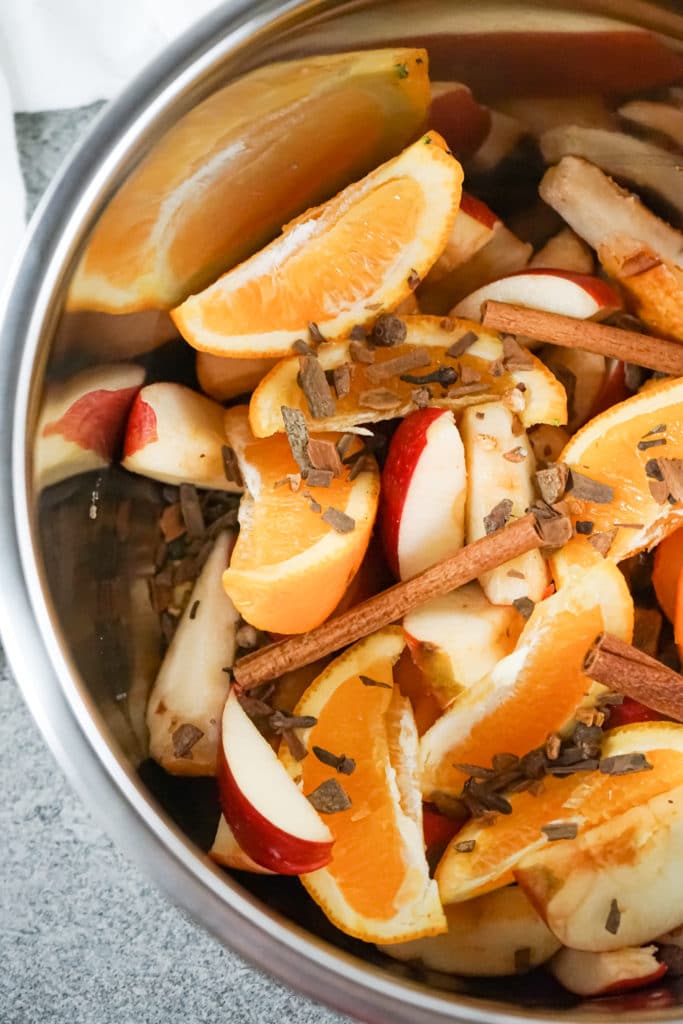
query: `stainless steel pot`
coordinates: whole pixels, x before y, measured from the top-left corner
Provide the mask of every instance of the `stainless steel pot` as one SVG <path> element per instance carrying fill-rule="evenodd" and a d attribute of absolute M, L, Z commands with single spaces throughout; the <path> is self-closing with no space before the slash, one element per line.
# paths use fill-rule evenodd
<path fill-rule="evenodd" d="M 498 985 L 434 978 L 421 979 L 342 938 L 314 912 L 303 912 L 293 884 L 255 879 L 250 888 L 219 870 L 202 852 L 201 791 L 164 785 L 159 774 L 140 765 L 130 721 L 117 707 L 118 690 L 125 691 L 126 651 L 108 636 L 89 598 L 107 548 L 107 532 L 89 540 L 84 525 L 93 486 L 103 507 L 117 492 L 117 478 L 87 479 L 84 489 L 63 488 L 39 511 L 28 483 L 36 409 L 62 311 L 65 293 L 81 248 L 99 214 L 127 174 L 171 124 L 203 98 L 247 68 L 284 56 L 353 48 L 368 40 L 436 40 L 457 29 L 460 16 L 519 9 L 509 2 L 469 4 L 455 0 L 371 3 L 367 0 L 292 0 L 288 3 L 231 0 L 172 46 L 107 108 L 42 202 L 7 294 L 2 324 L 0 389 L 2 459 L 11 483 L 0 490 L 0 560 L 4 576 L 0 599 L 3 642 L 26 699 L 55 756 L 112 836 L 181 907 L 238 953 L 310 996 L 366 1021 L 431 1024 L 438 1021 L 601 1020 L 618 1009 L 632 1020 L 682 1020 L 681 994 L 674 985 L 657 997 L 583 1005 L 534 979 L 514 979 Z M 683 42 L 683 19 L 678 2 L 658 4 L 637 0 L 568 0 L 565 6 L 589 20 L 597 15 L 641 25 Z M 551 33 L 558 1 L 537 5 Z M 144 487 L 133 496 L 143 504 L 150 499 Z M 129 568 L 124 559 L 114 569 L 124 576 Z M 138 555 L 145 542 L 144 529 L 138 537 Z"/>

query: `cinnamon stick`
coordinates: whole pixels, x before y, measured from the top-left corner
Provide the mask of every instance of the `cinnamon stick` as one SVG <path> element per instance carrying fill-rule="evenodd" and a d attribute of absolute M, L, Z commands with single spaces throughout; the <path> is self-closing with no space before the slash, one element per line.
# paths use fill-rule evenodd
<path fill-rule="evenodd" d="M 683 723 L 683 677 L 660 662 L 627 643 L 608 633 L 602 633 L 595 641 L 584 660 L 584 670 L 590 678 L 607 686 L 614 691 L 636 700 L 650 708 Z"/>
<path fill-rule="evenodd" d="M 484 304 L 482 325 L 503 332 L 520 335 L 565 347 L 583 349 L 675 376 L 683 376 L 683 344 L 653 337 L 648 335 L 566 316 L 490 300 Z"/>
<path fill-rule="evenodd" d="M 255 687 L 288 671 L 310 663 L 351 643 L 401 618 L 405 613 L 432 598 L 449 592 L 527 551 L 539 548 L 548 542 L 543 535 L 543 523 L 539 524 L 533 512 L 464 547 L 454 555 L 409 580 L 398 583 L 305 634 L 289 638 L 242 657 L 235 664 L 233 671 L 235 681 L 244 689 Z"/>

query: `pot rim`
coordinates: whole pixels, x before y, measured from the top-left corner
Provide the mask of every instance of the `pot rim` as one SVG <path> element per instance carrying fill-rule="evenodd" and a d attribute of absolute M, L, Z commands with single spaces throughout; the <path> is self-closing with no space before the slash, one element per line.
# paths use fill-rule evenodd
<path fill-rule="evenodd" d="M 551 1014 L 532 1007 L 504 1009 L 500 1003 L 431 989 L 364 962 L 320 939 L 266 907 L 195 848 L 148 794 L 129 763 L 118 753 L 60 635 L 59 622 L 42 573 L 35 511 L 29 499 L 27 438 L 35 413 L 36 381 L 44 369 L 65 286 L 85 237 L 117 186 L 147 147 L 178 115 L 178 106 L 188 107 L 209 91 L 227 64 L 279 27 L 345 6 L 342 0 L 262 0 L 228 0 L 161 53 L 100 115 L 41 200 L 0 303 L 0 457 L 11 470 L 11 487 L 0 488 L 0 559 L 5 577 L 0 592 L 0 633 L 14 676 L 47 744 L 74 788 L 119 847 L 183 910 L 245 959 L 311 998 L 358 1018 L 402 1024 L 436 1024 L 444 1021 L 510 1024 L 531 1019 L 550 1021 Z M 605 1018 L 602 1013 L 574 1007 L 566 1018 L 596 1024 Z M 638 1020 L 663 1019 L 645 1012 Z"/>

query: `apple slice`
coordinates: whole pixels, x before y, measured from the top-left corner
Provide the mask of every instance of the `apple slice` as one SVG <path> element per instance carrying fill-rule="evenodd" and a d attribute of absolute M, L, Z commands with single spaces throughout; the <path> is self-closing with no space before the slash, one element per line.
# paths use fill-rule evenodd
<path fill-rule="evenodd" d="M 34 458 L 34 485 L 39 490 L 75 475 L 107 466 L 118 453 L 122 441 L 129 410 L 144 381 L 145 372 L 142 367 L 128 364 L 94 366 L 62 381 L 54 381 L 47 386 L 37 425 Z"/>
<path fill-rule="evenodd" d="M 468 480 L 466 535 L 468 544 L 486 534 L 485 519 L 501 501 L 510 501 L 509 515 L 514 518 L 523 515 L 535 500 L 534 484 L 535 458 L 524 429 L 519 427 L 513 413 L 503 403 L 491 403 L 484 405 L 468 407 L 463 414 L 460 427 L 465 450 Z M 546 562 L 539 551 L 533 550 L 483 575 L 480 582 L 488 600 L 495 605 L 511 605 L 516 599 L 527 598 L 536 603 L 541 600 L 550 580 Z"/>
<path fill-rule="evenodd" d="M 402 421 L 391 442 L 382 476 L 380 506 L 382 538 L 388 563 L 397 579 L 407 579 L 456 552 L 464 544 L 464 526 L 467 485 L 463 445 L 451 410 L 431 408 L 417 411 Z"/>
<path fill-rule="evenodd" d="M 497 110 L 490 109 L 489 113 L 490 119 L 490 129 L 482 144 L 468 162 L 467 169 L 468 174 L 486 174 L 495 172 L 502 162 L 513 154 L 524 138 L 529 134 L 527 126 L 517 118 Z"/>
<path fill-rule="evenodd" d="M 608 373 L 606 358 L 600 354 L 578 349 L 568 349 L 549 344 L 543 346 L 538 355 L 565 386 L 567 391 L 569 416 L 568 429 L 571 435 L 591 417 L 604 388 Z"/>
<path fill-rule="evenodd" d="M 525 126 L 528 131 L 537 137 L 551 129 L 567 125 L 577 125 L 594 128 L 610 129 L 615 127 L 616 121 L 603 96 L 596 93 L 555 96 L 521 95 L 498 101 L 498 107 L 503 113 L 515 118 Z"/>
<path fill-rule="evenodd" d="M 435 282 L 429 274 L 418 292 L 421 307 L 426 313 L 443 314 L 455 304 L 475 290 L 499 278 L 522 270 L 527 264 L 533 252 L 533 246 L 523 241 L 501 223 L 496 227 L 490 240 L 477 251 L 466 261 Z"/>
<path fill-rule="evenodd" d="M 564 156 L 557 165 L 546 172 L 539 186 L 539 192 L 543 199 L 558 212 L 574 231 L 595 250 L 616 235 L 643 242 L 662 258 L 683 266 L 683 234 L 655 215 L 634 195 L 621 188 L 597 167 L 585 160 L 572 156 Z"/>
<path fill-rule="evenodd" d="M 602 320 L 622 308 L 622 300 L 618 292 L 606 282 L 597 277 L 558 270 L 544 269 L 528 270 L 499 279 L 478 289 L 459 302 L 451 311 L 449 315 L 481 321 L 483 304 L 490 300 L 510 303 L 582 319 Z"/>
<path fill-rule="evenodd" d="M 256 863 L 240 846 L 232 830 L 223 815 L 221 815 L 213 843 L 207 855 L 214 861 L 222 866 L 254 873 L 271 875 L 273 872 Z"/>
<path fill-rule="evenodd" d="M 612 236 L 599 246 L 598 253 L 600 261 L 607 273 L 619 281 L 629 300 L 630 309 L 655 333 L 683 341 L 683 266 L 665 260 L 647 245 L 621 236 Z"/>
<path fill-rule="evenodd" d="M 569 431 L 564 427 L 547 424 L 538 424 L 529 429 L 527 433 L 528 439 L 534 453 L 538 468 L 545 468 L 550 462 L 557 462 L 562 451 L 570 439 Z"/>
<path fill-rule="evenodd" d="M 529 269 L 557 269 L 574 273 L 593 275 L 595 268 L 595 262 L 594 255 L 590 247 L 569 227 L 565 227 L 549 239 L 542 248 L 538 250 L 529 263 Z"/>
<path fill-rule="evenodd" d="M 512 606 L 495 606 L 488 601 L 479 584 L 474 581 L 443 597 L 432 599 L 406 615 L 403 624 L 408 646 L 413 659 L 425 676 L 432 692 L 442 708 L 446 707 L 464 690 L 492 671 L 498 661 L 513 651 L 523 625 L 523 618 Z"/>
<path fill-rule="evenodd" d="M 226 442 L 223 420 L 225 410 L 217 403 L 180 384 L 163 382 L 149 385 L 139 392 L 131 410 L 126 431 L 122 464 L 126 470 L 166 483 L 177 484 L 185 482 L 192 483 L 197 487 L 241 493 L 243 487 L 227 477 L 222 453 Z"/>
<path fill-rule="evenodd" d="M 296 784 L 268 742 L 260 733 L 242 708 L 233 689 L 226 702 L 222 722 L 222 731 L 218 762 L 219 793 L 222 812 L 240 847 L 260 866 L 281 874 L 305 874 L 326 866 L 332 860 L 333 836 L 327 826 Z"/>
<path fill-rule="evenodd" d="M 665 137 L 679 149 L 683 149 L 683 110 L 678 106 L 659 102 L 644 100 L 635 100 L 622 105 L 618 111 L 620 117 L 638 127 Z"/>
<path fill-rule="evenodd" d="M 668 150 L 620 132 L 576 126 L 564 126 L 547 131 L 540 139 L 541 150 L 547 163 L 555 164 L 568 154 L 587 159 L 607 173 L 638 188 L 644 188 L 662 198 L 679 214 L 683 214 L 683 192 L 681 184 L 680 156 Z"/>
<path fill-rule="evenodd" d="M 524 858 L 514 871 L 515 877 L 552 931 L 565 946 L 586 951 L 603 952 L 646 943 L 683 923 L 683 901 L 680 897 L 680 866 L 683 855 L 683 787 L 679 786 L 652 798 L 570 840 L 549 844 Z"/>
<path fill-rule="evenodd" d="M 525 973 L 550 959 L 560 946 L 519 887 L 507 886 L 462 903 L 453 904 L 444 908 L 449 930 L 444 934 L 378 947 L 389 956 L 400 961 L 418 962 L 428 969 L 466 976 L 504 976 Z"/>
<path fill-rule="evenodd" d="M 202 391 L 215 400 L 222 402 L 251 392 L 275 364 L 277 359 L 261 358 L 247 359 L 222 357 L 199 351 L 196 357 L 196 373 Z"/>
<path fill-rule="evenodd" d="M 220 718 L 230 685 L 229 669 L 234 663 L 239 616 L 222 585 L 222 573 L 228 565 L 235 535 L 225 532 L 220 534 L 194 586 L 187 606 L 169 646 L 149 697 L 147 712 L 151 756 L 167 771 L 175 775 L 214 775 L 216 771 Z"/>
<path fill-rule="evenodd" d="M 627 947 L 606 952 L 590 952 L 564 948 L 554 956 L 549 965 L 550 972 L 568 991 L 583 997 L 614 995 L 650 984 L 662 978 L 667 973 L 667 966 L 656 959 L 657 948 L 653 945 L 641 947 Z"/>
<path fill-rule="evenodd" d="M 178 331 L 166 310 L 154 309 L 116 315 L 88 309 L 78 311 L 65 311 L 61 317 L 55 335 L 53 353 L 55 359 L 84 358 L 89 362 L 97 362 L 105 358 L 116 360 L 132 359 L 150 352 L 175 339 L 180 340 Z"/>
<path fill-rule="evenodd" d="M 426 281 L 428 286 L 445 278 L 454 270 L 468 261 L 491 240 L 495 232 L 503 227 L 502 223 L 495 213 L 484 203 L 467 193 L 463 193 L 459 210 L 453 227 L 448 238 L 445 249 L 428 274 Z"/>
<path fill-rule="evenodd" d="M 481 146 L 490 131 L 491 119 L 489 110 L 477 102 L 468 86 L 460 82 L 435 82 L 431 86 L 431 103 L 427 119 L 429 127 L 444 137 L 450 150 L 461 160 L 469 157 Z"/>

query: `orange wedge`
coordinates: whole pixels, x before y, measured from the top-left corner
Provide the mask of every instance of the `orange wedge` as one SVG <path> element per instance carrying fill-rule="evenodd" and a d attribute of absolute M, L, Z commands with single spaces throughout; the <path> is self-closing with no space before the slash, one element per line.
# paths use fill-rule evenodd
<path fill-rule="evenodd" d="M 557 593 L 536 605 L 521 634 L 514 652 L 501 660 L 490 674 L 464 692 L 422 738 L 420 756 L 422 789 L 425 800 L 440 792 L 455 796 L 461 792 L 467 777 L 456 765 L 467 764 L 489 767 L 495 754 L 507 752 L 521 755 L 542 744 L 549 733 L 558 731 L 566 725 L 591 689 L 591 682 L 582 671 L 583 660 L 591 644 L 604 627 L 601 606 L 601 577 L 619 570 L 603 563 L 567 582 Z"/>
<path fill-rule="evenodd" d="M 683 457 L 683 379 L 660 381 L 640 393 L 616 405 L 592 419 L 571 439 L 561 454 L 561 460 L 579 472 L 614 488 L 614 500 L 607 503 L 597 503 L 568 497 L 569 507 L 573 520 L 593 522 L 592 537 L 616 530 L 606 557 L 615 563 L 654 545 L 683 522 L 683 504 L 657 503 L 650 490 L 651 479 L 646 468 L 649 460 L 661 457 L 679 459 Z M 576 536 L 552 563 L 581 561 L 581 549 L 589 545 L 590 537 Z"/>
<path fill-rule="evenodd" d="M 570 821 L 578 823 L 580 834 L 683 783 L 683 726 L 672 723 L 648 723 L 626 726 L 607 734 L 603 747 L 603 757 L 638 751 L 646 753 L 653 770 L 615 776 L 592 772 L 565 777 L 549 777 L 544 780 L 542 791 L 537 795 L 527 792 L 511 795 L 512 814 L 497 817 L 492 825 L 473 820 L 460 831 L 448 847 L 435 873 L 443 903 L 458 902 L 513 881 L 511 872 L 525 856 L 543 847 L 548 840 L 540 828 L 548 823 Z M 459 853 L 455 844 L 474 839 L 475 845 L 470 853 Z"/>
<path fill-rule="evenodd" d="M 228 567 L 223 576 L 224 588 L 243 617 L 256 628 L 284 634 L 303 633 L 324 621 L 338 603 L 361 564 L 370 539 L 379 497 L 379 472 L 373 459 L 368 462 L 367 469 L 350 482 L 346 468 L 328 487 L 307 487 L 305 481 L 293 491 L 286 476 L 299 473 L 285 435 L 281 434 L 265 440 L 256 439 L 250 432 L 246 405 L 226 410 L 225 419 L 227 442 L 235 452 L 247 489 L 239 510 L 240 532 Z M 348 532 L 340 532 L 323 517 L 332 508 L 352 519 Z M 316 435 L 316 439 L 336 441 L 336 435 Z"/>
<path fill-rule="evenodd" d="M 282 234 L 268 246 L 174 310 L 172 316 L 180 332 L 193 347 L 219 355 L 258 357 L 290 354 L 295 340 L 308 336 L 308 325 L 315 322 L 325 338 L 336 339 L 356 325 L 368 323 L 384 310 L 391 310 L 411 293 L 442 250 L 458 209 L 463 171 L 440 136 L 432 132 L 321 206 L 311 209 L 286 226 Z"/>
<path fill-rule="evenodd" d="M 401 150 L 422 127 L 429 103 L 428 65 L 425 50 L 398 48 L 313 57 L 259 68 L 212 95 L 174 125 L 128 178 L 100 218 L 69 293 L 69 307 L 117 313 L 174 306 L 277 234 L 285 220 L 324 199 Z"/>
<path fill-rule="evenodd" d="M 256 436 L 267 436 L 284 429 L 281 412 L 282 405 L 301 410 L 310 424 L 319 429 L 344 430 L 350 426 L 403 416 L 417 408 L 413 396 L 420 386 L 400 379 L 404 375 L 421 377 L 443 367 L 458 371 L 458 379 L 452 386 L 426 385 L 431 393 L 430 405 L 457 410 L 473 404 L 504 397 L 526 426 L 538 423 L 567 422 L 566 390 L 544 364 L 529 352 L 529 368 L 500 371 L 504 351 L 499 336 L 470 321 L 427 316 L 408 316 L 403 318 L 407 331 L 405 344 L 370 349 L 371 364 L 354 360 L 355 346 L 349 341 L 320 345 L 317 354 L 323 369 L 330 372 L 345 365 L 350 370 L 349 393 L 336 400 L 335 415 L 312 421 L 304 395 L 298 383 L 299 362 L 296 358 L 282 360 L 267 374 L 253 393 L 250 404 L 250 423 Z M 391 373 L 391 362 L 417 352 L 425 352 L 421 365 Z M 448 356 L 447 350 L 465 336 L 472 340 L 461 356 Z M 374 401 L 378 391 L 388 394 L 388 404 Z M 461 386 L 460 376 L 464 370 L 469 371 L 469 385 Z"/>
<path fill-rule="evenodd" d="M 674 627 L 674 637 L 680 653 L 683 652 L 683 529 L 679 528 L 665 538 L 657 547 L 652 574 L 652 581 L 659 604 L 667 617 Z"/>
<path fill-rule="evenodd" d="M 325 815 L 325 821 L 335 837 L 331 862 L 327 867 L 302 876 L 304 886 L 334 924 L 348 934 L 372 942 L 397 942 L 446 931 L 446 924 L 435 883 L 430 878 L 424 849 L 419 788 L 417 781 L 417 736 L 410 706 L 393 681 L 392 668 L 404 648 L 402 629 L 391 626 L 356 644 L 331 663 L 306 692 L 294 711 L 298 715 L 313 715 L 318 723 L 301 736 L 309 752 L 302 762 L 294 761 L 283 745 L 280 755 L 294 777 L 301 780 L 305 794 L 334 779 L 352 802 L 348 809 Z M 321 758 L 319 752 L 349 757 L 356 764 L 349 773 L 338 772 Z"/>

